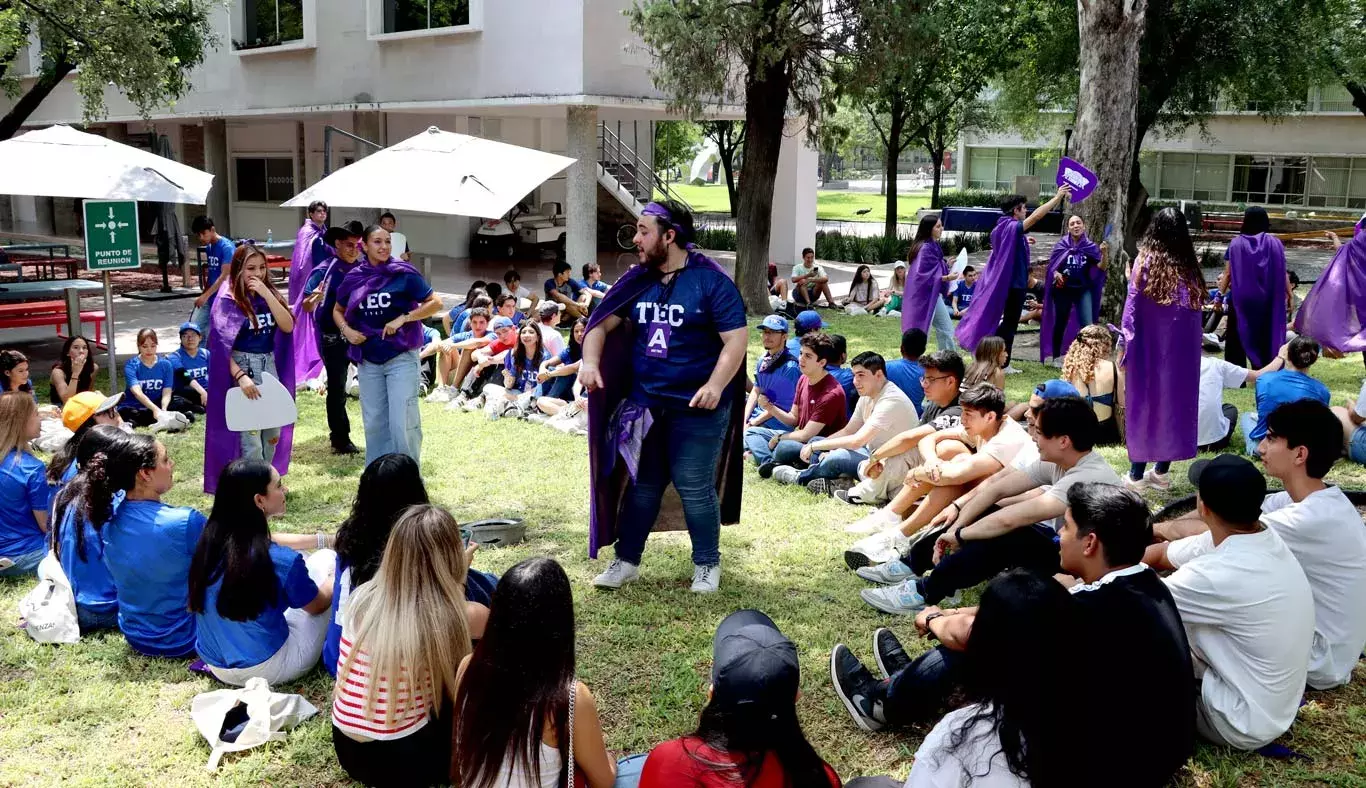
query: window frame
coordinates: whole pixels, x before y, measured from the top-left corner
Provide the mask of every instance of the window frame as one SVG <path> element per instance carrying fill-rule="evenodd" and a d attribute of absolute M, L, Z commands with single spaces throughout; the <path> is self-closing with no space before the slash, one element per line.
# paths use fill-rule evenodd
<path fill-rule="evenodd" d="M 230 45 L 233 53 L 240 57 L 249 57 L 317 49 L 317 43 L 317 0 L 301 0 L 301 15 L 302 37 L 274 44 L 255 46 L 239 47 L 239 43 L 244 43 L 246 26 L 247 0 L 234 0 L 230 3 L 231 27 Z"/>
<path fill-rule="evenodd" d="M 232 202 L 236 204 L 266 206 L 276 207 L 292 198 L 297 193 L 295 181 L 297 177 L 295 157 L 291 154 L 279 153 L 235 153 L 231 156 L 232 164 L 231 171 L 232 175 L 231 192 Z M 242 198 L 241 190 L 242 178 L 238 176 L 241 163 L 247 161 L 261 161 L 263 166 L 262 176 L 262 185 L 265 190 L 264 200 Z M 287 188 L 287 194 L 279 199 L 272 197 L 270 163 L 272 161 L 288 163 L 290 183 Z"/>
<path fill-rule="evenodd" d="M 400 41 L 417 38 L 426 38 L 473 35 L 483 32 L 484 16 L 484 0 L 468 0 L 468 23 L 460 25 L 395 32 L 386 32 L 384 28 L 384 19 L 385 3 L 395 0 L 366 0 L 367 16 L 367 41 L 386 42 Z"/>

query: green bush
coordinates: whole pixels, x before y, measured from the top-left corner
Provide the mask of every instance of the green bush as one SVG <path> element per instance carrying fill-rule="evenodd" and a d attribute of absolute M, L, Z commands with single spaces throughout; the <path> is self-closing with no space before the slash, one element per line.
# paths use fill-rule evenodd
<path fill-rule="evenodd" d="M 735 230 L 727 229 L 715 229 L 703 228 L 696 231 L 695 236 L 695 244 L 704 249 L 719 251 L 737 251 L 737 236 Z"/>
<path fill-rule="evenodd" d="M 961 190 L 952 190 L 942 191 L 940 195 L 940 207 L 962 207 L 999 208 L 1000 204 L 1010 195 L 1006 192 L 967 189 Z"/>

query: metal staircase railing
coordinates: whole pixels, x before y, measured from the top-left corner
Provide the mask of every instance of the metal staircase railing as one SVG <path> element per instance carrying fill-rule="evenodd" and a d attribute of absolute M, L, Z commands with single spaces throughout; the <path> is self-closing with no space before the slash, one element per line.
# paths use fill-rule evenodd
<path fill-rule="evenodd" d="M 661 179 L 650 164 L 642 159 L 611 130 L 604 121 L 599 126 L 599 151 L 598 162 L 605 172 L 613 177 L 621 187 L 635 199 L 639 208 L 654 199 L 657 193 L 684 206 L 691 212 L 692 207 Z"/>

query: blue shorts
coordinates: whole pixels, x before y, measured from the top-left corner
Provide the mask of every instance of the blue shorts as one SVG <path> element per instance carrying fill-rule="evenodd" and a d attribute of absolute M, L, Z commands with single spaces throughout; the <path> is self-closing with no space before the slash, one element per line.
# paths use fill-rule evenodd
<path fill-rule="evenodd" d="M 1366 426 L 1362 426 L 1355 429 L 1350 440 L 1348 455 L 1351 460 L 1356 463 L 1366 465 Z"/>

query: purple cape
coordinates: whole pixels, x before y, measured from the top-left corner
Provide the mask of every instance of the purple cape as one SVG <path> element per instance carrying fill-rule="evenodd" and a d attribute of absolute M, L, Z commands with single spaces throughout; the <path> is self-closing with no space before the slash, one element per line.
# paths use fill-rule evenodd
<path fill-rule="evenodd" d="M 958 343 L 966 350 L 973 351 L 982 338 L 994 333 L 1001 322 L 1013 272 L 1016 242 L 1013 217 L 1002 215 L 990 235 L 991 250 L 986 266 L 975 287 L 972 306 L 961 319 L 955 333 Z"/>
<path fill-rule="evenodd" d="M 606 335 L 600 365 L 603 387 L 588 394 L 588 431 L 590 474 L 590 515 L 589 556 L 596 559 L 599 549 L 616 541 L 618 516 L 628 481 L 626 462 L 613 462 L 617 447 L 611 439 L 610 421 L 613 414 L 631 389 L 632 324 L 624 319 L 618 328 Z M 743 468 L 743 432 L 745 420 L 745 366 L 742 362 L 730 384 L 730 423 L 722 443 L 721 458 L 716 481 L 720 504 L 720 517 L 722 525 L 739 522 Z M 635 301 L 644 290 L 659 280 L 656 271 L 637 264 L 627 271 L 611 288 L 589 318 L 587 330 L 591 331 L 608 317 Z M 665 496 L 654 530 L 681 530 L 685 529 L 680 500 L 671 486 Z M 690 251 L 687 265 L 725 271 L 715 261 L 695 251 Z"/>
<path fill-rule="evenodd" d="M 1064 332 L 1062 348 L 1053 348 L 1053 335 L 1056 312 L 1053 296 L 1054 278 L 1064 260 L 1075 251 L 1080 251 L 1089 258 L 1099 261 L 1101 257 L 1100 247 L 1084 234 L 1075 243 L 1069 235 L 1064 235 L 1052 250 L 1045 278 L 1044 296 L 1040 335 L 1040 361 L 1050 358 L 1062 358 L 1080 329 L 1076 310 L 1069 310 L 1069 320 Z M 1098 322 L 1107 274 L 1096 265 L 1086 266 L 1087 287 L 1092 293 L 1093 314 L 1089 322 Z"/>
<path fill-rule="evenodd" d="M 1285 341 L 1285 317 L 1287 306 L 1287 277 L 1284 247 L 1281 241 L 1273 235 L 1262 233 L 1255 235 L 1239 235 L 1229 244 L 1228 253 L 1231 277 L 1230 296 L 1239 337 L 1253 369 L 1259 369 L 1272 361 Z"/>
<path fill-rule="evenodd" d="M 344 306 L 344 314 L 347 324 L 369 338 L 382 338 L 383 326 L 377 328 L 365 325 L 359 319 L 360 305 L 373 290 L 385 284 L 393 277 L 401 273 L 408 273 L 421 277 L 416 268 L 396 258 L 392 258 L 384 265 L 374 265 L 367 259 L 347 273 L 340 286 L 339 295 L 346 292 L 348 301 Z M 413 350 L 423 346 L 423 334 L 420 322 L 414 321 L 406 324 L 388 340 L 405 350 Z M 362 345 L 349 345 L 348 357 L 353 363 L 360 364 L 362 360 Z M 415 301 L 403 311 L 409 311 L 416 305 Z"/>
<path fill-rule="evenodd" d="M 1194 457 L 1197 452 L 1202 319 L 1200 310 L 1186 307 L 1186 289 L 1179 286 L 1175 303 L 1168 305 L 1159 305 L 1142 292 L 1147 276 L 1130 280 L 1122 323 L 1125 346 L 1122 363 L 1125 374 L 1125 440 L 1131 462 L 1177 461 Z"/>
<path fill-rule="evenodd" d="M 941 280 L 950 272 L 941 245 L 932 239 L 922 244 L 908 270 L 903 297 L 902 320 L 902 332 L 914 328 L 929 333 L 937 301 L 941 299 L 948 285 Z"/>
<path fill-rule="evenodd" d="M 313 338 L 316 332 L 313 314 L 300 309 L 300 304 L 304 296 L 305 285 L 313 269 L 312 247 L 315 241 L 323 237 L 325 230 L 310 219 L 305 222 L 296 235 L 289 275 L 288 303 L 296 321 L 294 333 L 294 364 L 293 373 L 296 380 L 304 381 L 316 378 L 322 373 L 321 355 Z"/>
<path fill-rule="evenodd" d="M 1324 346 L 1343 353 L 1366 351 L 1366 230 L 1359 230 L 1353 239 L 1340 248 L 1301 304 L 1294 323 L 1296 332 L 1312 337 Z"/>
<path fill-rule="evenodd" d="M 231 281 L 224 281 L 213 303 L 208 341 L 210 352 L 209 378 L 204 460 L 204 492 L 213 495 L 220 474 L 224 467 L 240 456 L 240 440 L 237 433 L 227 430 L 225 414 L 225 399 L 228 389 L 233 386 L 229 362 L 233 344 L 247 318 L 232 298 Z M 280 382 L 293 395 L 295 382 L 292 335 L 277 329 L 274 341 L 274 359 Z M 293 424 L 282 427 L 272 464 L 283 477 L 288 471 L 292 448 Z"/>

